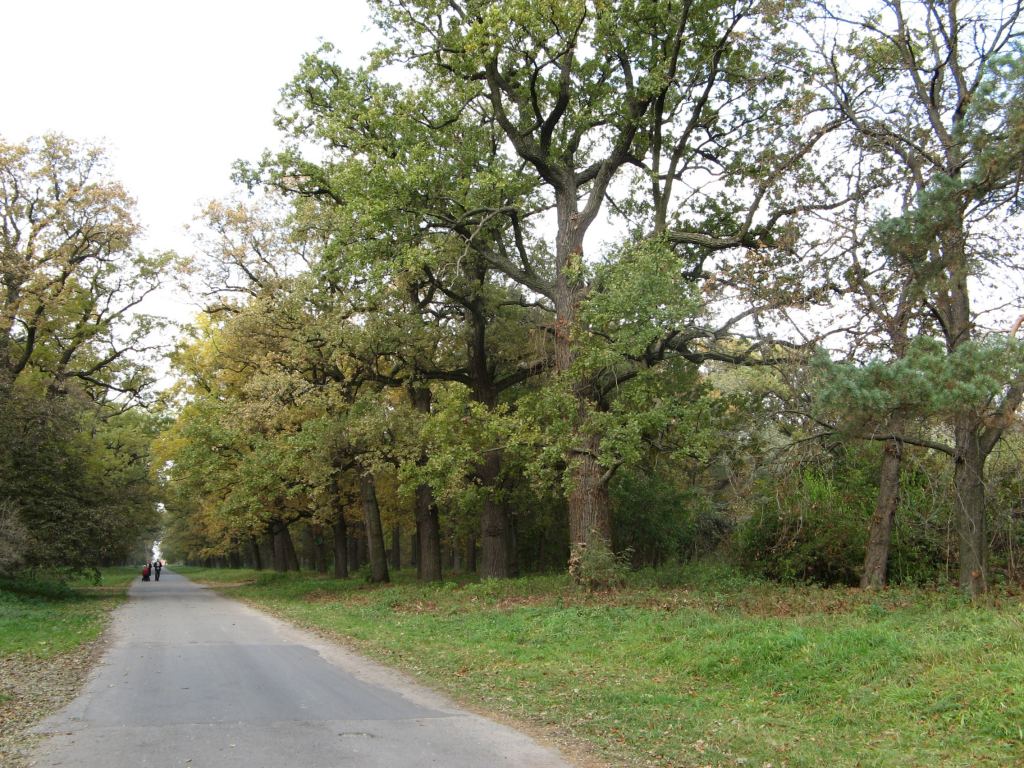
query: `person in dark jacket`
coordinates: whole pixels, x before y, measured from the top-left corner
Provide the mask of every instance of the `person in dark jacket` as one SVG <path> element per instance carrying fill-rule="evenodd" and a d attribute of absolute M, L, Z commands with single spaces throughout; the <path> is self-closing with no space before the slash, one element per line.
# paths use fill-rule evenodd
<path fill-rule="evenodd" d="M 155 573 L 155 580 L 159 582 L 162 569 L 162 562 L 160 559 L 156 559 L 153 564 L 153 568 Z"/>

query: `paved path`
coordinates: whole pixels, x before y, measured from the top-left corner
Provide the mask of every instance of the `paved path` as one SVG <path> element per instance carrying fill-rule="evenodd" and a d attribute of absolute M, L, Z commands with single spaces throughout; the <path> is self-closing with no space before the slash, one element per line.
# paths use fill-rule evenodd
<path fill-rule="evenodd" d="M 165 569 L 160 582 L 134 583 L 129 601 L 115 613 L 108 650 L 80 697 L 36 729 L 50 735 L 36 752 L 34 766 L 88 768 L 346 768 L 445 766 L 449 768 L 569 768 L 558 755 L 517 732 L 457 708 L 448 701 L 409 682 L 406 678 L 191 582 Z"/>

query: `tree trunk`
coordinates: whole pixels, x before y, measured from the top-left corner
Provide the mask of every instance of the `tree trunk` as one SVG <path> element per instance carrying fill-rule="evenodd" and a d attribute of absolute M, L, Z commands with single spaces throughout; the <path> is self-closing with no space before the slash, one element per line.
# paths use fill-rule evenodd
<path fill-rule="evenodd" d="M 971 597 L 979 596 L 987 590 L 987 540 L 984 479 L 984 457 L 979 444 L 979 427 L 971 416 L 961 416 L 955 422 L 954 490 L 954 507 L 957 513 L 960 569 L 959 585 L 961 589 Z"/>
<path fill-rule="evenodd" d="M 282 536 L 284 544 L 284 550 L 288 569 L 296 572 L 300 572 L 301 568 L 290 532 L 289 528 L 286 524 L 283 528 Z"/>
<path fill-rule="evenodd" d="M 333 525 L 334 539 L 334 576 L 339 579 L 349 577 L 349 572 L 348 551 L 347 528 L 345 520 L 343 515 L 339 514 Z"/>
<path fill-rule="evenodd" d="M 465 557 L 465 572 L 471 574 L 477 572 L 478 567 L 477 546 L 476 538 L 472 536 L 468 536 L 466 540 Z"/>
<path fill-rule="evenodd" d="M 287 571 L 289 565 L 285 543 L 285 538 L 288 537 L 287 529 L 283 524 L 277 523 L 272 531 L 273 549 L 273 567 L 276 572 L 283 573 Z"/>
<path fill-rule="evenodd" d="M 253 566 L 255 570 L 259 571 L 263 570 L 263 560 L 261 554 L 260 546 L 258 540 L 254 537 L 250 537 L 249 541 Z"/>
<path fill-rule="evenodd" d="M 367 546 L 371 569 L 371 581 L 375 583 L 382 583 L 390 581 L 387 565 L 379 507 L 376 495 L 374 479 L 371 474 L 361 474 L 359 482 L 367 536 Z"/>
<path fill-rule="evenodd" d="M 311 524 L 306 528 L 309 532 L 313 561 L 313 569 L 318 573 L 323 574 L 327 574 L 327 559 L 326 542 L 322 527 L 317 524 Z"/>
<path fill-rule="evenodd" d="M 887 568 L 891 544 L 891 537 L 894 518 L 899 503 L 900 473 L 902 457 L 902 443 L 897 440 L 889 440 L 885 445 L 880 473 L 879 490 L 875 511 L 871 521 L 865 557 L 864 569 L 861 579 L 861 587 L 867 589 L 876 589 L 885 588 L 887 581 Z M 894 428 L 895 435 L 901 433 L 903 428 L 902 423 Z"/>
<path fill-rule="evenodd" d="M 483 502 L 480 521 L 481 537 L 480 578 L 507 578 L 512 574 L 509 559 L 509 513 L 502 497 L 501 479 L 502 453 L 496 446 L 483 453 L 477 473 L 483 493 Z M 495 381 L 494 369 L 489 361 L 487 339 L 488 316 L 482 298 L 476 297 L 467 308 L 466 320 L 472 331 L 468 339 L 468 368 L 473 399 L 483 404 L 492 412 L 497 406 L 499 396 Z M 482 269 L 473 274 L 471 269 L 469 278 L 483 285 L 486 278 L 486 270 Z M 475 546 L 474 557 L 466 565 L 467 570 L 476 571 Z"/>
<path fill-rule="evenodd" d="M 486 453 L 480 468 L 481 485 L 488 490 L 483 502 L 481 517 L 481 541 L 480 578 L 509 578 L 512 574 L 509 540 L 510 536 L 510 517 L 507 507 L 499 497 L 500 491 L 497 486 L 501 469 L 501 454 L 497 450 Z"/>
<path fill-rule="evenodd" d="M 984 483 L 984 466 L 987 455 L 982 449 L 980 438 L 984 425 L 970 408 L 954 415 L 952 422 L 954 438 L 954 507 L 956 511 L 960 565 L 959 586 L 968 596 L 975 597 L 987 590 L 987 540 Z M 946 289 L 935 299 L 936 308 L 941 317 L 948 352 L 952 354 L 960 345 L 972 340 L 976 333 L 971 311 L 968 281 L 970 272 L 962 212 L 960 218 L 940 236 L 942 260 L 947 266 Z"/>
<path fill-rule="evenodd" d="M 611 526 L 609 493 L 604 477 L 605 471 L 597 461 L 599 438 L 593 435 L 581 436 L 584 448 L 578 452 L 573 461 L 572 479 L 573 483 L 568 500 L 570 541 L 571 549 L 582 543 L 589 545 L 597 542 L 610 547 L 611 539 Z"/>
<path fill-rule="evenodd" d="M 606 483 L 602 481 L 604 471 L 596 461 L 600 438 L 583 430 L 593 405 L 588 395 L 590 387 L 587 381 L 574 381 L 573 388 L 577 406 L 574 426 L 575 444 L 567 458 L 571 489 L 568 500 L 568 515 L 571 552 L 580 545 L 598 542 L 605 546 L 611 546 L 611 517 L 610 500 Z M 582 221 L 577 208 L 577 189 L 569 183 L 556 194 L 558 232 L 556 238 L 556 287 L 554 301 L 556 320 L 554 350 L 555 372 L 562 375 L 570 373 L 575 358 L 574 331 L 578 321 L 579 305 L 585 289 L 583 282 L 583 238 L 589 222 Z"/>

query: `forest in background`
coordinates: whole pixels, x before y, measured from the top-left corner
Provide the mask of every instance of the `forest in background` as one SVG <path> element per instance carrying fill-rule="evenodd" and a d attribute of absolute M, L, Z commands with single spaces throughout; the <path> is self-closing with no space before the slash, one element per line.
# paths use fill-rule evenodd
<path fill-rule="evenodd" d="M 376 583 L 409 562 L 426 582 L 453 568 L 493 578 L 567 567 L 578 581 L 598 588 L 616 583 L 625 569 L 716 554 L 773 578 L 862 585 L 954 582 L 974 596 L 996 580 L 1018 580 L 1024 531 L 1017 412 L 1024 396 L 1018 215 L 1024 139 L 1019 3 L 886 0 L 861 16 L 827 2 L 510 0 L 506 1 L 377 0 L 373 5 L 387 41 L 357 70 L 339 67 L 330 44 L 307 56 L 277 109 L 282 147 L 235 169 L 250 195 L 208 205 L 192 257 L 143 256 L 131 244 L 137 229 L 126 193 L 103 173 L 101 152 L 58 137 L 0 146 L 2 213 L 0 376 L 0 569 L 90 566 L 138 557 L 157 534 L 168 557 L 189 562 L 365 574 Z M 160 322 L 133 311 L 144 294 L 175 274 L 207 305 L 170 355 L 177 383 L 157 397 L 146 355 Z"/>

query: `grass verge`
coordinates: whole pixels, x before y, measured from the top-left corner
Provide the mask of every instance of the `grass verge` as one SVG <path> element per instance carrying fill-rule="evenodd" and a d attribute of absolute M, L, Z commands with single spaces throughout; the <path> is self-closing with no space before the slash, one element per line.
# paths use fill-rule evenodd
<path fill-rule="evenodd" d="M 99 640 L 111 610 L 123 600 L 128 585 L 136 575 L 137 568 L 104 568 L 99 585 L 89 580 L 64 584 L 44 580 L 10 579 L 0 580 L 0 765 L 16 768 L 27 764 L 28 752 L 35 740 L 28 732 L 33 725 L 68 702 L 77 693 L 95 658 Z"/>
<path fill-rule="evenodd" d="M 638 574 L 624 590 L 599 596 L 579 591 L 560 575 L 478 583 L 415 584 L 410 574 L 400 574 L 399 584 L 380 587 L 303 575 L 181 569 L 186 574 L 297 623 L 333 635 L 366 654 L 417 675 L 469 705 L 503 714 L 564 741 L 584 742 L 604 763 L 634 766 L 886 766 L 1007 766 L 1024 764 L 1024 604 L 1019 596 L 1003 593 L 978 606 L 965 603 L 956 593 L 896 589 L 875 595 L 856 590 L 782 586 L 747 580 L 725 571 L 687 569 L 670 574 Z"/>

